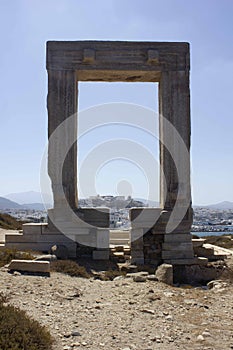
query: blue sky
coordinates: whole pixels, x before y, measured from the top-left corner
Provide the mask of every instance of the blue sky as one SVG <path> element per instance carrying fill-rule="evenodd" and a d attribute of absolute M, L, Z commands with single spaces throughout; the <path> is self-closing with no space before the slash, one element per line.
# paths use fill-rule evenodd
<path fill-rule="evenodd" d="M 47 77 L 45 66 L 45 44 L 47 40 L 125 40 L 148 41 L 186 41 L 191 43 L 191 105 L 192 127 L 192 186 L 193 200 L 195 204 L 205 204 L 227 200 L 233 201 L 233 155 L 233 118 L 232 114 L 233 100 L 233 47 L 232 43 L 233 29 L 233 2 L 229 0 L 197 0 L 193 1 L 179 0 L 147 0 L 143 1 L 113 0 L 90 1 L 86 0 L 0 0 L 1 52 L 0 60 L 1 80 L 0 114 L 1 128 L 0 147 L 1 151 L 0 196 L 9 193 L 40 189 L 39 180 L 41 158 L 47 141 L 47 113 L 46 109 Z M 80 99 L 79 108 L 83 109 L 96 104 L 112 102 L 127 102 L 140 104 L 150 108 L 156 108 L 155 99 L 156 89 L 148 84 L 139 84 L 124 86 L 116 84 L 96 86 L 89 84 L 80 85 Z M 116 168 L 115 160 L 112 169 L 101 169 L 106 179 Z M 100 193 L 105 191 L 100 171 L 97 183 Z M 142 180 L 135 193 L 142 195 L 146 191 Z M 106 193 L 112 189 L 106 181 Z M 127 178 L 127 170 L 123 177 Z M 85 155 L 85 146 L 82 151 Z"/>

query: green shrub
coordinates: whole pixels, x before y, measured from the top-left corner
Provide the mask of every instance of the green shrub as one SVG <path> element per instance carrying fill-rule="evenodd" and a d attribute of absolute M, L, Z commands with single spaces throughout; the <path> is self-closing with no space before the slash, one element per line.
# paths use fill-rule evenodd
<path fill-rule="evenodd" d="M 6 305 L 7 298 L 4 295 L 0 294 L 0 350 L 51 350 L 53 341 L 51 336 L 44 326 L 42 326 L 36 321 L 27 316 L 25 312 L 11 305 Z"/>
<path fill-rule="evenodd" d="M 19 251 L 15 249 L 10 249 L 7 248 L 0 250 L 0 267 L 5 265 L 9 263 L 12 259 L 16 259 L 33 260 L 35 257 L 29 252 L 25 252 Z"/>
<path fill-rule="evenodd" d="M 90 276 L 85 267 L 83 266 L 78 265 L 78 263 L 74 261 L 70 260 L 59 260 L 51 262 L 51 270 L 57 272 L 63 273 L 69 275 L 73 277 L 80 277 L 89 278 Z"/>

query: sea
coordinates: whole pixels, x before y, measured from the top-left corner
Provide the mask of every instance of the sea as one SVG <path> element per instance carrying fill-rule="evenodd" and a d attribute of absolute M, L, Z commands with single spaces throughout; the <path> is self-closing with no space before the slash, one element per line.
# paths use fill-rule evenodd
<path fill-rule="evenodd" d="M 214 236 L 230 235 L 232 235 L 233 237 L 233 231 L 231 232 L 232 231 L 219 232 L 213 231 L 215 232 L 208 232 L 204 231 L 206 232 L 191 232 L 192 234 L 197 236 L 199 237 Z"/>

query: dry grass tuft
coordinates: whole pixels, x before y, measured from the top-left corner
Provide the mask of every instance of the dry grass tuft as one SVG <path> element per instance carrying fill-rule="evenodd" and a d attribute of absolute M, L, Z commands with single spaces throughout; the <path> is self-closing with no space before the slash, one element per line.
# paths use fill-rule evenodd
<path fill-rule="evenodd" d="M 8 299 L 5 295 L 0 294 L 0 350 L 51 350 L 53 341 L 51 336 L 45 327 L 41 326 L 38 322 L 32 319 L 26 315 L 25 311 L 19 309 L 11 305 L 7 305 Z"/>
<path fill-rule="evenodd" d="M 1 267 L 9 263 L 13 259 L 34 260 L 32 259 L 36 258 L 29 252 L 25 252 L 19 251 L 15 249 L 9 249 L 5 248 L 5 249 L 0 250 L 0 267 Z"/>
<path fill-rule="evenodd" d="M 51 270 L 55 272 L 63 273 L 73 277 L 77 277 L 90 278 L 90 274 L 89 274 L 84 266 L 80 266 L 77 262 L 70 260 L 59 260 L 51 262 Z"/>

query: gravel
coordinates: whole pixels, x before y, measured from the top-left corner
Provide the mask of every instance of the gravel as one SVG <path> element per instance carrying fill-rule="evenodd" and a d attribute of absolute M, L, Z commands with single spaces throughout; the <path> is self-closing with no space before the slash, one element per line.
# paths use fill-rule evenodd
<path fill-rule="evenodd" d="M 3 267 L 0 271 L 0 290 L 10 296 L 10 302 L 24 310 L 31 316 L 49 329 L 55 340 L 54 350 L 70 350 L 88 349 L 97 350 L 101 349 L 110 350 L 147 350 L 151 349 L 172 350 L 198 349 L 221 350 L 233 348 L 233 297 L 233 285 L 225 283 L 222 288 L 213 288 L 209 290 L 198 288 L 175 287 L 166 285 L 160 282 L 149 280 L 139 283 L 134 282 L 133 277 L 105 281 L 72 277 L 53 272 L 50 278 L 45 277 L 18 275 L 11 275 Z"/>

